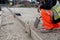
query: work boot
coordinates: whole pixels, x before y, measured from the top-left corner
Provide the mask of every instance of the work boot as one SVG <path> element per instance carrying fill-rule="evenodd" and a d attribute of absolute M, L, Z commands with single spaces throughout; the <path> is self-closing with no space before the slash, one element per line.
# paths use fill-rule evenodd
<path fill-rule="evenodd" d="M 48 33 L 53 32 L 53 29 L 48 30 L 44 29 L 40 30 L 41 33 Z"/>

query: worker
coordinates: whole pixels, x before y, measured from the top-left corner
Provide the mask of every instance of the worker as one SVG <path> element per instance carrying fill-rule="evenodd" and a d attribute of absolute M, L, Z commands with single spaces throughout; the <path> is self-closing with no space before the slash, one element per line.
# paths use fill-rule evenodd
<path fill-rule="evenodd" d="M 59 28 L 59 24 L 58 26 L 59 23 L 53 23 L 52 20 L 53 20 L 52 17 L 52 10 L 51 10 L 53 6 L 54 8 L 55 4 L 56 6 L 57 0 L 41 0 L 38 2 L 43 1 L 42 5 L 38 6 L 38 12 L 41 11 L 40 13 L 42 17 L 41 16 L 42 20 L 43 24 L 42 24 L 44 28 L 45 29 L 39 30 L 42 32 L 52 32 L 54 28 Z"/>

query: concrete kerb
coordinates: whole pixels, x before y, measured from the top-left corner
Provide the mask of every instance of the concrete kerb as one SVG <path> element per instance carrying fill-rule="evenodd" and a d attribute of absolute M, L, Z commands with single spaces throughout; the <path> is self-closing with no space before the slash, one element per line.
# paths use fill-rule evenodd
<path fill-rule="evenodd" d="M 35 29 L 34 24 L 30 24 L 30 34 L 33 40 L 44 40 L 39 36 L 38 35 L 34 30 Z"/>
<path fill-rule="evenodd" d="M 31 27 L 31 36 L 33 40 L 44 40 L 39 36 L 38 35 Z"/>
<path fill-rule="evenodd" d="M 31 23 L 30 24 L 30 34 L 33 40 L 44 40 L 34 31 L 37 30 L 34 25 L 35 22 Z"/>

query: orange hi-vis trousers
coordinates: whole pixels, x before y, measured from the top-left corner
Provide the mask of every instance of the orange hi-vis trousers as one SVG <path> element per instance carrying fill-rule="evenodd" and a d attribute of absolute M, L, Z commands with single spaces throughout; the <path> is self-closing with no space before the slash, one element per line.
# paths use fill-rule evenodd
<path fill-rule="evenodd" d="M 46 30 L 49 30 L 53 28 L 54 29 L 55 28 L 59 28 L 60 24 L 60 22 L 55 24 L 53 23 L 52 22 L 51 16 L 52 12 L 53 11 L 49 10 L 41 9 L 41 11 L 42 21 L 43 23 L 42 24 Z"/>

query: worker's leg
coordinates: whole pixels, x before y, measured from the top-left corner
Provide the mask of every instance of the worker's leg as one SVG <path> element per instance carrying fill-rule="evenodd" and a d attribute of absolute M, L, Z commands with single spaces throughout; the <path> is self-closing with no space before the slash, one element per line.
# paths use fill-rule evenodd
<path fill-rule="evenodd" d="M 49 9 L 47 14 L 46 10 L 43 10 L 42 8 L 41 12 L 43 24 L 46 30 L 49 30 L 53 28 L 53 25 L 51 19 L 51 11 Z"/>

